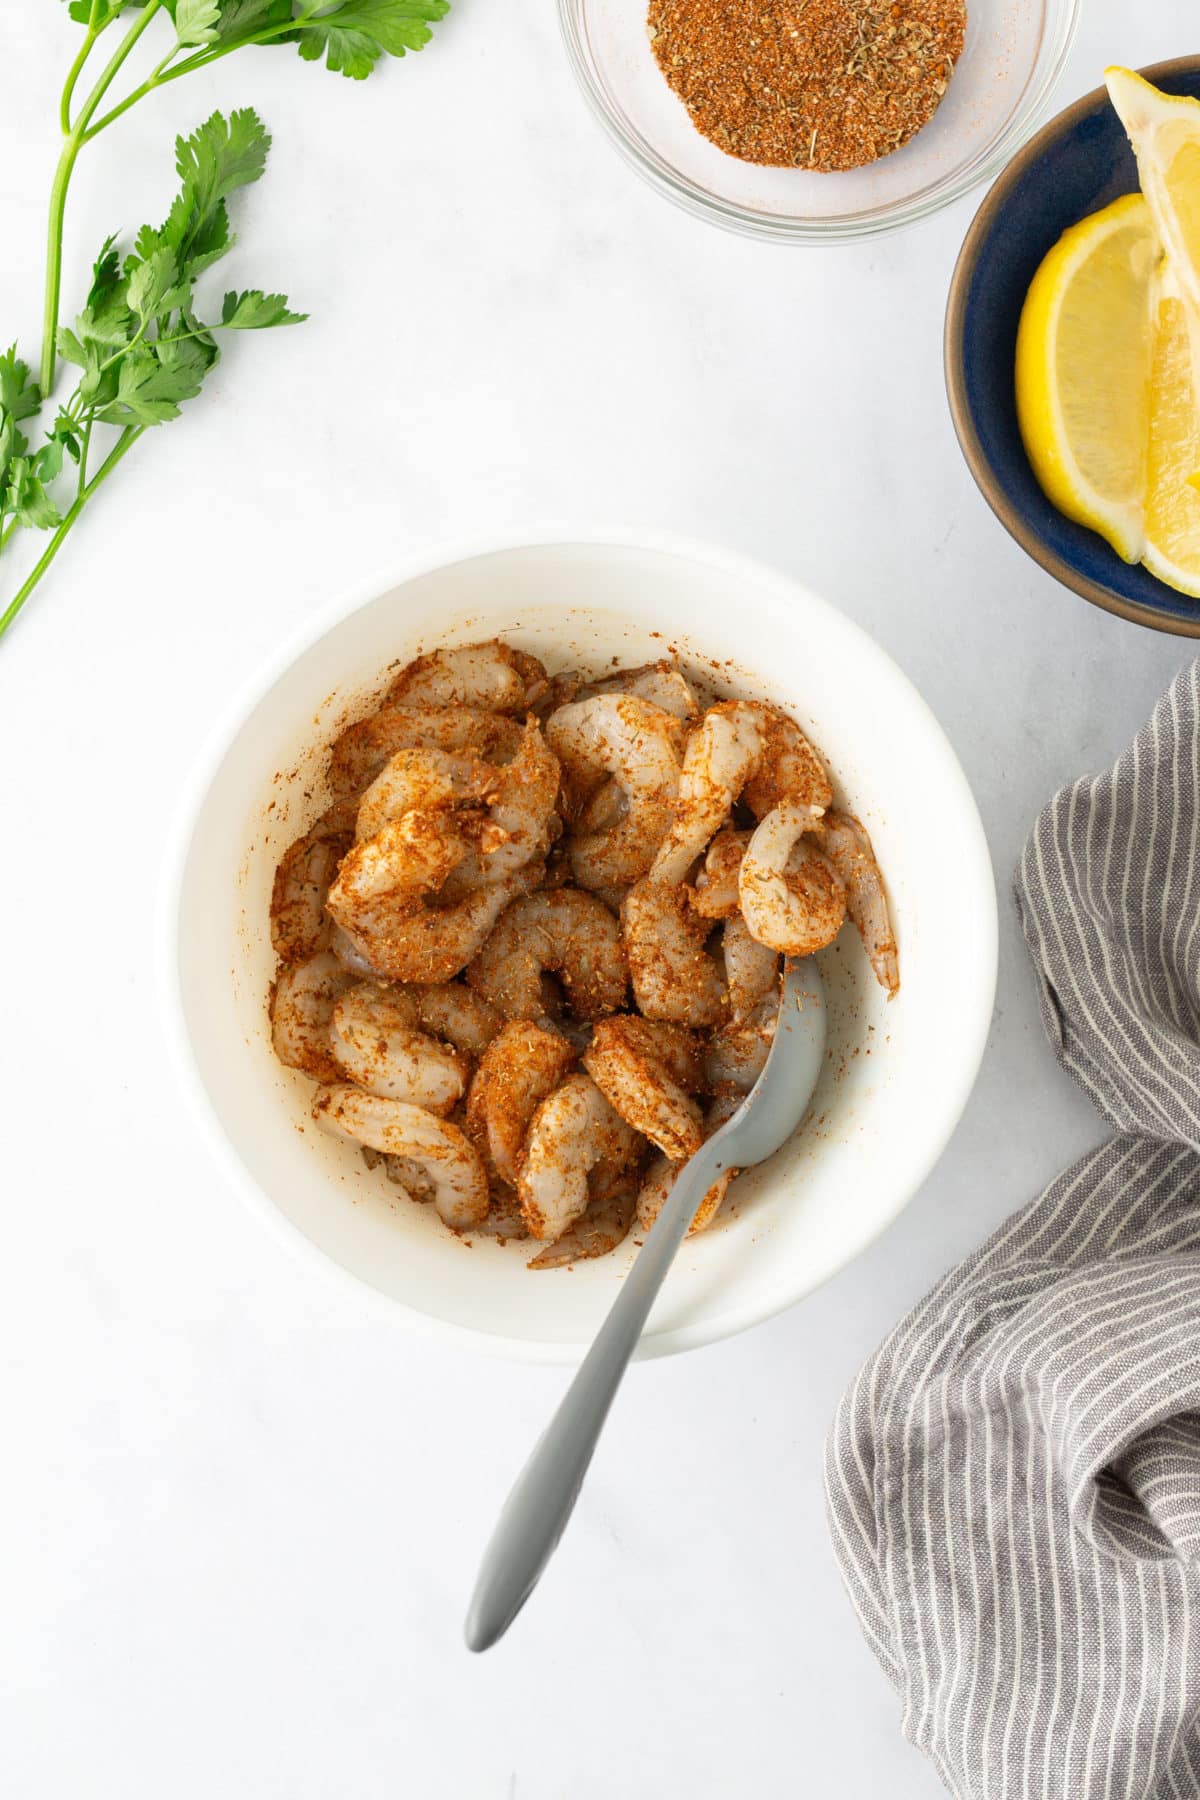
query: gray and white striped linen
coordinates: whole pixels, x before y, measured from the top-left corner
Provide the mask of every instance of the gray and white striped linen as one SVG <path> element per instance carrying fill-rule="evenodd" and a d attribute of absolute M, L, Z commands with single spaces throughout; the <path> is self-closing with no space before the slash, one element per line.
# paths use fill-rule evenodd
<path fill-rule="evenodd" d="M 1063 790 L 1041 814 L 1018 869 L 1015 894 L 1041 986 L 1044 1022 L 1058 1057 L 1120 1134 L 1066 1172 L 939 1285 L 882 1344 L 842 1402 L 827 1449 L 827 1485 L 834 1544 L 865 1634 L 902 1700 L 902 1728 L 962 1800 L 1135 1800 L 1200 1794 L 1200 663 L 1179 677 L 1114 771 Z"/>

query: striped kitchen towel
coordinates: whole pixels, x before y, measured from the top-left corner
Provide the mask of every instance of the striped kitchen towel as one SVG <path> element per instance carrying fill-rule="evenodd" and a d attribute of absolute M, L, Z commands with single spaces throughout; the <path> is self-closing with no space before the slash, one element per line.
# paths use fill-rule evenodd
<path fill-rule="evenodd" d="M 1062 791 L 1041 814 L 1017 871 L 1016 898 L 1041 989 L 1044 1022 L 1058 1058 L 1119 1134 L 1065 1173 L 948 1277 L 891 1334 L 844 1398 L 829 1443 L 826 1477 L 834 1544 L 866 1637 L 901 1696 L 903 1729 L 962 1800 L 1129 1800 L 1200 1794 L 1200 663 L 1182 673 L 1115 770 Z"/>

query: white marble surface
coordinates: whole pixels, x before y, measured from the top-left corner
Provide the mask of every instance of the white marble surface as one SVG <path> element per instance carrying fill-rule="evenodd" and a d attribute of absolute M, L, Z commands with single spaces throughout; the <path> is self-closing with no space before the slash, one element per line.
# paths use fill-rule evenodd
<path fill-rule="evenodd" d="M 156 97 L 102 139 L 80 169 L 70 219 L 67 293 L 104 230 L 160 214 L 169 193 L 169 135 L 217 105 L 257 103 L 277 137 L 270 175 L 243 210 L 237 280 L 284 284 L 314 315 L 302 332 L 238 344 L 189 418 L 138 448 L 0 655 L 5 975 L 0 1164 L 0 1432 L 0 1732 L 5 1791 L 26 1800 L 181 1800 L 411 1796 L 413 1800 L 780 1800 L 789 1795 L 932 1800 L 938 1781 L 898 1734 L 898 1709 L 843 1600 L 822 1520 L 821 1444 L 838 1392 L 883 1332 L 940 1272 L 1099 1133 L 1045 1048 L 1007 894 L 1008 871 L 1034 813 L 1056 784 L 1115 755 L 1189 649 L 1089 610 L 1027 562 L 987 512 L 958 457 L 943 399 L 939 357 L 943 293 L 978 195 L 904 236 L 826 253 L 742 243 L 677 213 L 635 180 L 601 138 L 565 68 L 550 0 L 509 8 L 462 0 L 432 50 L 360 88 L 278 53 L 248 53 Z M 482 1661 L 460 1649 L 460 1613 L 496 1504 L 563 1384 L 560 1372 L 486 1363 L 412 1341 L 284 1258 L 215 1173 L 165 1064 L 148 953 L 164 821 L 214 709 L 298 620 L 373 567 L 444 536 L 553 520 L 657 525 L 724 540 L 802 575 L 875 633 L 921 687 L 953 738 L 980 800 L 1004 894 L 1002 988 L 988 1060 L 966 1118 L 936 1175 L 884 1241 L 803 1307 L 731 1343 L 633 1372 L 552 1575 L 507 1642 Z M 0 322 L 33 349 L 55 98 L 73 38 L 63 8 L 45 2 L 0 20 Z M 1189 0 L 1090 0 L 1062 98 L 1091 87 L 1107 60 L 1146 61 L 1193 47 Z"/>

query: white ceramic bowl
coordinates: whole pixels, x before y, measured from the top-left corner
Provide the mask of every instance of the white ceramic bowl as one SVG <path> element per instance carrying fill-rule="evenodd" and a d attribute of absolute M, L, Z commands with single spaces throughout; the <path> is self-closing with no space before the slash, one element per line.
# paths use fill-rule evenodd
<path fill-rule="evenodd" d="M 611 1256 L 558 1272 L 527 1272 L 521 1246 L 460 1242 L 309 1120 L 312 1084 L 276 1063 L 270 1046 L 265 1002 L 273 969 L 266 910 L 278 854 L 323 808 L 322 751 L 341 724 L 367 710 L 389 667 L 431 646 L 502 635 L 558 667 L 651 660 L 669 649 L 739 693 L 771 699 L 793 712 L 826 754 L 841 798 L 866 821 L 887 877 L 901 951 L 902 993 L 888 1005 L 851 932 L 822 957 L 831 1010 L 831 1052 L 810 1123 L 770 1164 L 741 1178 L 718 1226 L 684 1245 L 650 1320 L 641 1353 L 673 1353 L 737 1331 L 785 1308 L 845 1264 L 895 1218 L 943 1150 L 971 1090 L 986 1039 L 994 995 L 998 943 L 994 886 L 983 830 L 964 776 L 939 726 L 905 677 L 858 628 L 799 584 L 725 552 L 672 539 L 590 539 L 493 544 L 412 566 L 337 605 L 266 671 L 206 760 L 171 863 L 164 902 L 163 977 L 170 1026 L 187 1079 L 228 1175 L 295 1248 L 381 1297 L 396 1317 L 487 1350 L 547 1361 L 577 1359 L 593 1335 L 634 1255 L 632 1240 Z"/>

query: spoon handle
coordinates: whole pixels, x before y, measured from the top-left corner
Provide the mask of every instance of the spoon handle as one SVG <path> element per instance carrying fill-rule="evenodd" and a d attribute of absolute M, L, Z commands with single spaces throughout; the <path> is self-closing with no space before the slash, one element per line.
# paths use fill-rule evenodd
<path fill-rule="evenodd" d="M 701 1147 L 681 1171 L 607 1317 L 558 1408 L 513 1487 L 483 1557 L 466 1622 L 466 1641 L 471 1650 L 485 1651 L 503 1635 L 535 1587 L 568 1522 L 611 1405 L 659 1288 L 706 1192 L 727 1161 L 716 1136 Z"/>

